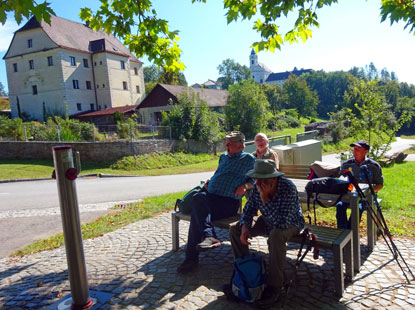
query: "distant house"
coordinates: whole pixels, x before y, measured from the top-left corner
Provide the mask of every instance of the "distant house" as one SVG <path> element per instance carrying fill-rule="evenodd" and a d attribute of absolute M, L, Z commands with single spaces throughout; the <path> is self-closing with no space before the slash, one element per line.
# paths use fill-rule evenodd
<path fill-rule="evenodd" d="M 95 31 L 83 24 L 68 20 L 52 15 L 50 25 L 43 21 L 39 23 L 34 16 L 22 27 L 15 32 L 11 43 L 4 57 L 8 79 L 10 103 L 13 117 L 17 117 L 24 113 L 33 119 L 43 121 L 45 114 L 73 115 L 83 112 L 136 104 L 140 103 L 145 95 L 145 91 L 142 64 L 122 43 L 113 36 L 100 31 Z"/>
<path fill-rule="evenodd" d="M 192 92 L 202 100 L 206 101 L 207 106 L 219 112 L 226 104 L 229 93 L 225 90 L 198 88 L 189 88 L 182 86 L 162 84 L 157 84 L 144 100 L 139 104 L 138 109 L 141 118 L 141 122 L 145 124 L 151 124 L 155 125 L 160 123 L 162 119 L 161 111 L 168 111 L 172 109 L 172 105 L 169 103 L 177 104 L 181 94 L 187 91 L 188 93 Z"/>
<path fill-rule="evenodd" d="M 115 124 L 114 115 L 116 111 L 120 112 L 123 116 L 124 120 L 128 119 L 134 114 L 138 114 L 137 109 L 139 105 L 129 105 L 131 106 L 126 106 L 111 108 L 104 109 L 104 110 L 89 112 L 82 114 L 77 115 L 72 118 L 74 118 L 84 122 L 92 123 L 98 126 L 101 125 L 111 125 Z"/>
<path fill-rule="evenodd" d="M 208 79 L 209 80 L 201 84 L 197 83 L 194 84 L 190 87 L 195 88 L 200 88 L 215 89 L 219 89 L 219 88 L 216 83 L 216 81 Z"/>
<path fill-rule="evenodd" d="M 252 77 L 256 82 L 261 83 L 266 83 L 270 85 L 277 84 L 282 86 L 292 73 L 293 75 L 299 76 L 305 73 L 311 72 L 311 69 L 303 69 L 299 70 L 295 67 L 293 71 L 289 72 L 289 71 L 284 72 L 274 73 L 262 63 L 258 62 L 258 56 L 253 48 L 250 55 L 250 66 Z"/>

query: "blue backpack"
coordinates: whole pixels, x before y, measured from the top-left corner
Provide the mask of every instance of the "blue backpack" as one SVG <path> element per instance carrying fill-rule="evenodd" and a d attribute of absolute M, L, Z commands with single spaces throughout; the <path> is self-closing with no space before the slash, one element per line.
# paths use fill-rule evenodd
<path fill-rule="evenodd" d="M 267 279 L 266 269 L 264 260 L 262 256 L 256 254 L 252 254 L 247 256 L 236 259 L 234 263 L 234 271 L 231 282 L 232 290 L 233 294 L 240 300 L 247 302 L 252 303 L 261 298 L 262 293 L 265 287 Z"/>

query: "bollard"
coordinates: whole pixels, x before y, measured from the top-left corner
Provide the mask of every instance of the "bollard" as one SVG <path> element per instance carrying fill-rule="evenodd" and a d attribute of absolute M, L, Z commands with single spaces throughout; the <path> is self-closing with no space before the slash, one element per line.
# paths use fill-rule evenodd
<path fill-rule="evenodd" d="M 72 304 L 71 309 L 75 310 L 82 309 L 90 309 L 93 303 L 90 297 L 87 278 L 87 274 L 83 249 L 81 228 L 75 181 L 77 177 L 77 171 L 74 167 L 73 155 L 71 146 L 56 146 L 52 148 L 53 154 L 59 198 L 63 229 L 67 260 L 72 300 Z"/>

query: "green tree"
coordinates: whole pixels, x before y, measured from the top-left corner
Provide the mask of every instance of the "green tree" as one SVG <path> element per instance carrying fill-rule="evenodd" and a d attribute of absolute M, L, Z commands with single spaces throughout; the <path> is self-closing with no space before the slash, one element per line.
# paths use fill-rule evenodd
<path fill-rule="evenodd" d="M 144 66 L 143 68 L 144 82 L 146 83 L 151 82 L 155 82 L 159 80 L 162 70 L 161 71 L 160 67 L 153 64 L 154 65 L 148 66 Z"/>
<path fill-rule="evenodd" d="M 5 90 L 4 86 L 0 81 L 0 96 L 7 96 L 7 92 Z"/>
<path fill-rule="evenodd" d="M 284 91 L 286 106 L 285 108 L 290 109 L 297 109 L 299 116 L 306 117 L 312 117 L 316 116 L 316 108 L 318 104 L 319 100 L 317 92 L 310 89 L 305 80 L 300 80 L 296 75 L 290 75 L 289 79 L 285 82 L 283 87 Z"/>
<path fill-rule="evenodd" d="M 375 159 L 382 157 L 390 147 L 390 145 L 397 132 L 403 124 L 410 120 L 411 116 L 407 111 L 403 112 L 397 120 L 391 109 L 391 106 L 387 104 L 385 97 L 380 94 L 377 90 L 377 81 L 366 82 L 361 81 L 360 84 L 349 91 L 350 95 L 348 97 L 354 99 L 354 111 L 346 108 L 344 114 L 344 120 L 348 121 L 350 125 L 349 130 L 349 135 L 356 139 L 364 139 L 368 141 L 371 146 L 370 155 Z"/>
<path fill-rule="evenodd" d="M 284 94 L 282 86 L 278 85 L 279 84 L 270 85 L 266 83 L 264 83 L 260 85 L 265 94 L 270 105 L 270 109 L 272 113 L 276 113 L 282 109 L 283 109 L 284 105 Z"/>
<path fill-rule="evenodd" d="M 180 61 L 181 51 L 178 45 L 178 31 L 169 29 L 168 21 L 158 18 L 156 10 L 152 6 L 151 0 L 128 1 L 124 0 L 100 0 L 101 4 L 100 8 L 95 12 L 88 8 L 82 8 L 80 15 L 84 21 L 89 21 L 91 26 L 96 30 L 101 29 L 118 37 L 139 57 L 147 55 L 150 61 L 170 71 L 184 70 L 184 64 Z M 223 0 L 228 24 L 244 20 L 253 20 L 253 29 L 259 33 L 261 37 L 260 41 L 252 43 L 256 51 L 280 49 L 284 41 L 291 43 L 296 42 L 300 39 L 305 42 L 312 34 L 311 28 L 319 26 L 317 13 L 322 8 L 338 2 L 337 0 L 285 0 L 277 1 L 259 0 L 255 1 Z M 15 21 L 20 24 L 22 17 L 28 18 L 33 15 L 39 20 L 50 22 L 50 14 L 54 14 L 48 2 L 38 3 L 33 0 L 2 0 L 0 8 L 0 22 L 4 25 L 7 19 L 7 12 L 13 12 Z M 409 27 L 409 31 L 415 34 L 415 7 L 412 0 L 382 0 L 380 8 L 381 12 L 381 22 L 389 19 L 392 23 L 402 21 L 406 23 L 405 29 Z M 278 25 L 279 20 L 286 21 L 286 17 L 294 17 L 292 26 L 284 33 Z M 190 0 L 193 2 L 206 2 L 206 0 Z"/>
<path fill-rule="evenodd" d="M 248 67 L 244 65 L 240 65 L 240 64 L 231 59 L 226 59 L 217 67 L 220 76 L 217 81 L 222 89 L 229 89 L 229 86 L 242 81 L 250 78 L 251 71 Z"/>
<path fill-rule="evenodd" d="M 238 84 L 231 85 L 229 89 L 229 96 L 224 110 L 226 121 L 227 130 L 240 130 L 249 138 L 253 138 L 255 134 L 261 131 L 266 127 L 269 116 L 267 112 L 269 105 L 264 92 L 260 86 L 252 80 L 245 80 Z"/>

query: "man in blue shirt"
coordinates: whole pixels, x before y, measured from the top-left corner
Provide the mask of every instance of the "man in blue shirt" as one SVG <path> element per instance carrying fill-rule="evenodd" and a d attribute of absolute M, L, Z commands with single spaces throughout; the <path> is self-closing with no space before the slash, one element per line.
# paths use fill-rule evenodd
<path fill-rule="evenodd" d="M 341 171 L 348 170 L 350 169 L 359 183 L 368 183 L 361 167 L 366 166 L 369 179 L 376 194 L 383 186 L 383 178 L 381 166 L 375 161 L 366 157 L 367 153 L 369 152 L 370 146 L 365 140 L 360 140 L 350 145 L 353 149 L 353 158 L 346 161 L 341 165 Z M 347 219 L 347 210 L 349 206 L 349 202 L 339 202 L 336 206 L 336 211 L 337 227 L 341 229 L 351 229 L 351 223 L 350 219 Z M 364 201 L 360 201 L 359 206 L 359 221 L 367 207 Z"/>
<path fill-rule="evenodd" d="M 250 238 L 260 235 L 268 235 L 269 263 L 268 278 L 267 285 L 258 304 L 261 307 L 268 307 L 273 305 L 278 299 L 284 279 L 283 273 L 286 255 L 286 243 L 293 236 L 297 235 L 303 228 L 305 223 L 299 201 L 297 189 L 291 180 L 281 176 L 285 173 L 277 171 L 275 161 L 268 159 L 263 160 L 256 160 L 254 169 L 246 174 L 255 180 L 255 185 L 242 213 L 240 221 L 230 226 L 230 236 L 232 248 L 235 259 L 249 255 Z M 259 210 L 261 215 L 257 216 Z"/>
<path fill-rule="evenodd" d="M 220 245 L 211 222 L 220 219 L 236 215 L 240 206 L 240 200 L 252 182 L 250 178 L 246 176 L 246 173 L 253 168 L 255 160 L 253 155 L 242 151 L 244 148 L 245 137 L 240 131 L 234 131 L 226 136 L 226 152 L 220 156 L 218 167 L 211 179 L 206 181 L 205 185 L 206 191 L 196 194 L 193 199 L 194 203 L 193 205 L 186 249 L 186 257 L 184 261 L 176 270 L 180 273 L 186 273 L 194 271 L 198 266 L 198 260 L 199 252 L 213 248 Z"/>

